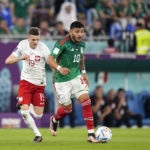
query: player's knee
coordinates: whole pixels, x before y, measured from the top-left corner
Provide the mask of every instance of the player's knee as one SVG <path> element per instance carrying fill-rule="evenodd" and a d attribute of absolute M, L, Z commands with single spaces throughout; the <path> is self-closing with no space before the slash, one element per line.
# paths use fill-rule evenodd
<path fill-rule="evenodd" d="M 21 114 L 24 120 L 28 120 L 27 119 L 29 115 L 29 110 L 21 110 Z"/>
<path fill-rule="evenodd" d="M 37 114 L 35 113 L 34 117 L 38 119 L 41 119 L 43 115 L 43 113 L 41 114 Z"/>

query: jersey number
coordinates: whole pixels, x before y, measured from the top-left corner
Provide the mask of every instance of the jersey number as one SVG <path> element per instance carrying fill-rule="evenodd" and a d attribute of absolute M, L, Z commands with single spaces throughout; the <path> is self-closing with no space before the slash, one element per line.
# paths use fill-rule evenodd
<path fill-rule="evenodd" d="M 73 62 L 79 62 L 80 60 L 80 54 L 76 55 L 74 55 L 74 59 Z"/>

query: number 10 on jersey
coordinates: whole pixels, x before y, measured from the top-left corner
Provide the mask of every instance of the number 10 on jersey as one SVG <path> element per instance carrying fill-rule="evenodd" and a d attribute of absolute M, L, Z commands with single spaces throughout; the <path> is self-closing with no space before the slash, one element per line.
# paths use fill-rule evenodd
<path fill-rule="evenodd" d="M 76 63 L 74 62 L 79 62 L 80 60 L 80 54 L 76 54 L 75 56 L 74 54 L 74 58 L 73 62 Z"/>

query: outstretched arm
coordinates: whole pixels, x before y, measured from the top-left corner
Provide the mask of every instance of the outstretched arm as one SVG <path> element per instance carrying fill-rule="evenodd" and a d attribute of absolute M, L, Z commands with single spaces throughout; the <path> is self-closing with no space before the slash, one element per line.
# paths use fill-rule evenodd
<path fill-rule="evenodd" d="M 71 72 L 70 71 L 68 68 L 59 66 L 55 60 L 55 57 L 53 55 L 49 55 L 47 61 L 48 65 L 53 69 L 55 69 L 59 70 L 59 71 L 62 75 L 66 75 Z"/>
<path fill-rule="evenodd" d="M 85 80 L 88 86 L 89 86 L 89 81 L 87 76 L 86 73 L 84 60 L 84 56 L 82 56 L 80 63 L 80 67 L 82 74 L 83 79 Z"/>
<path fill-rule="evenodd" d="M 27 60 L 28 61 L 30 57 L 28 57 L 30 56 L 26 54 L 21 57 L 16 57 L 16 56 L 12 54 L 5 60 L 5 64 L 13 64 L 19 62 L 21 60 Z"/>

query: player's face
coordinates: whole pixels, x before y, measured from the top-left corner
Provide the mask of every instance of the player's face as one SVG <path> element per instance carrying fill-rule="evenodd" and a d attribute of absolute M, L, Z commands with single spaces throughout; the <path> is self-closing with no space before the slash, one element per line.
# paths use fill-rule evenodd
<path fill-rule="evenodd" d="M 32 49 L 35 49 L 37 46 L 40 39 L 40 38 L 39 34 L 38 36 L 33 35 L 29 35 L 28 38 L 29 44 Z"/>
<path fill-rule="evenodd" d="M 84 28 L 74 28 L 70 30 L 70 34 L 72 39 L 74 42 L 78 42 L 82 41 L 82 39 L 84 35 Z"/>

